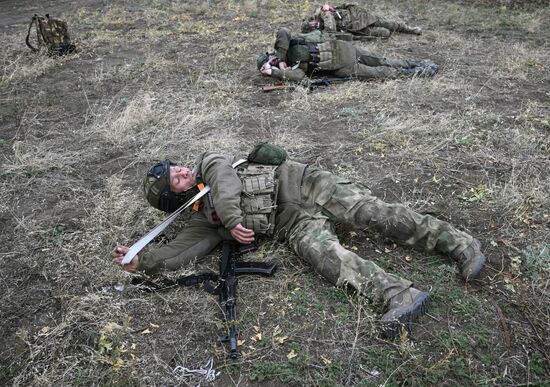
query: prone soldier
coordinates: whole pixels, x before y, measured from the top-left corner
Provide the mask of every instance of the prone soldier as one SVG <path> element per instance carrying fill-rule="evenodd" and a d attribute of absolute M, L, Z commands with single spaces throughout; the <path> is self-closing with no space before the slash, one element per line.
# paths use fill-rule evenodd
<path fill-rule="evenodd" d="M 363 80 L 393 78 L 416 75 L 421 76 L 433 76 L 438 72 L 439 66 L 429 61 L 420 61 L 404 59 L 389 59 L 346 41 L 339 40 L 318 30 L 293 36 L 290 30 L 282 26 L 277 32 L 274 46 L 275 51 L 271 53 L 266 52 L 259 55 L 257 59 L 257 68 L 264 75 L 300 83 L 305 77 L 328 75 L 341 78 L 355 77 Z"/>
<path fill-rule="evenodd" d="M 399 336 L 403 325 L 409 327 L 415 319 L 425 313 L 429 294 L 414 287 L 411 281 L 386 272 L 375 263 L 365 259 L 341 246 L 335 231 L 334 222 L 342 222 L 359 229 L 370 229 L 401 244 L 420 248 L 428 252 L 436 251 L 451 257 L 458 263 L 464 281 L 470 281 L 478 275 L 486 260 L 480 249 L 480 242 L 467 233 L 429 215 L 422 215 L 400 204 L 386 203 L 374 196 L 365 185 L 342 178 L 313 166 L 288 159 L 283 149 L 264 143 L 256 154 L 269 155 L 260 159 L 248 156 L 249 163 L 233 169 L 230 158 L 214 152 L 204 152 L 197 160 L 194 169 L 176 165 L 168 160 L 155 164 L 148 172 L 144 182 L 145 195 L 151 205 L 163 211 L 172 212 L 196 193 L 202 184 L 207 184 L 211 190 L 208 197 L 195 206 L 189 225 L 181 231 L 175 239 L 160 247 L 134 257 L 127 266 L 122 264 L 123 257 L 129 249 L 125 246 L 117 246 L 113 251 L 113 263 L 130 272 L 141 271 L 151 274 L 164 269 L 175 270 L 190 263 L 195 258 L 206 256 L 223 240 L 235 240 L 244 244 L 252 243 L 258 236 L 274 236 L 281 242 L 286 242 L 297 255 L 312 265 L 314 269 L 331 283 L 338 286 L 350 286 L 371 299 L 387 305 L 387 311 L 382 317 L 382 330 L 385 336 L 391 338 Z M 285 156 L 272 158 L 270 154 L 280 154 L 280 149 Z"/>
<path fill-rule="evenodd" d="M 310 32 L 317 29 L 327 32 L 346 32 L 358 37 L 377 37 L 386 38 L 390 37 L 393 32 L 397 32 L 407 34 L 422 35 L 422 30 L 420 26 L 411 27 L 403 23 L 398 22 L 385 19 L 375 14 L 368 9 L 354 4 L 344 4 L 336 7 L 326 4 L 316 9 L 313 16 L 311 17 L 302 24 L 302 32 Z"/>

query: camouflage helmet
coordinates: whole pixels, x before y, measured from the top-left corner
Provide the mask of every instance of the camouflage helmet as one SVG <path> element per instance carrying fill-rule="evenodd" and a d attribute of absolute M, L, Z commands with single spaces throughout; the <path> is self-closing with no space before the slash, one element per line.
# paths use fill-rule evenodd
<path fill-rule="evenodd" d="M 265 63 L 269 60 L 269 53 L 267 52 L 260 54 L 257 59 L 257 69 L 260 70 Z"/>
<path fill-rule="evenodd" d="M 167 159 L 166 160 L 158 162 L 149 169 L 144 180 L 144 193 L 147 200 L 153 207 L 166 212 L 173 212 L 188 201 L 198 192 L 198 188 L 194 187 L 182 193 L 176 193 L 170 190 L 170 166 L 175 165 L 176 164 Z"/>

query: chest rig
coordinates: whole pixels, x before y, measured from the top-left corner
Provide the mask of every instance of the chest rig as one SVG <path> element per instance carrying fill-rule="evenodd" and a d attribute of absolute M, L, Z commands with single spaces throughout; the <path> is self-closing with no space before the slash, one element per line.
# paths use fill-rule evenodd
<path fill-rule="evenodd" d="M 317 67 L 320 60 L 319 52 L 318 43 L 308 42 L 303 36 L 298 36 L 290 40 L 290 44 L 289 49 L 287 53 L 287 57 L 289 57 L 291 63 L 296 63 L 307 64 L 308 68 L 310 71 Z"/>
<path fill-rule="evenodd" d="M 236 171 L 241 181 L 242 188 L 241 199 L 241 209 L 244 217 L 243 226 L 250 229 L 254 230 L 255 234 L 271 236 L 274 232 L 275 224 L 276 207 L 278 192 L 278 183 L 275 176 L 275 172 L 278 166 L 249 163 L 237 167 Z"/>

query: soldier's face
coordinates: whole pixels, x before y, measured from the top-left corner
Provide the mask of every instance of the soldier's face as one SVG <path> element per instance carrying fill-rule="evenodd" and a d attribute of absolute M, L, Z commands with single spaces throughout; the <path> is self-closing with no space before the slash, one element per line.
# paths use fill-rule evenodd
<path fill-rule="evenodd" d="M 186 167 L 179 166 L 170 166 L 170 188 L 172 192 L 178 193 L 186 191 L 192 187 L 196 184 L 196 180 L 192 173 L 192 170 Z"/>
<path fill-rule="evenodd" d="M 319 29 L 319 22 L 316 20 L 312 20 L 310 21 L 309 22 L 309 27 L 311 31 L 315 31 L 315 30 Z"/>

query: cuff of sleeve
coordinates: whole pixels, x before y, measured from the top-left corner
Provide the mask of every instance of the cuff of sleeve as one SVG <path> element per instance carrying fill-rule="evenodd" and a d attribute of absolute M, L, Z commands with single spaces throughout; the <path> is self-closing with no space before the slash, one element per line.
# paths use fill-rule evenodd
<path fill-rule="evenodd" d="M 237 217 L 237 218 L 230 220 L 225 226 L 226 229 L 231 230 L 236 226 L 239 224 L 242 224 L 244 220 L 243 217 Z"/>
<path fill-rule="evenodd" d="M 159 266 L 154 264 L 155 260 L 153 258 L 151 253 L 149 252 L 145 252 L 147 253 L 140 253 L 138 260 L 138 265 L 136 269 L 136 272 L 141 273 L 152 274 L 159 271 Z"/>
<path fill-rule="evenodd" d="M 284 72 L 278 68 L 272 67 L 272 77 L 274 77 L 283 80 L 285 79 L 284 74 Z"/>

